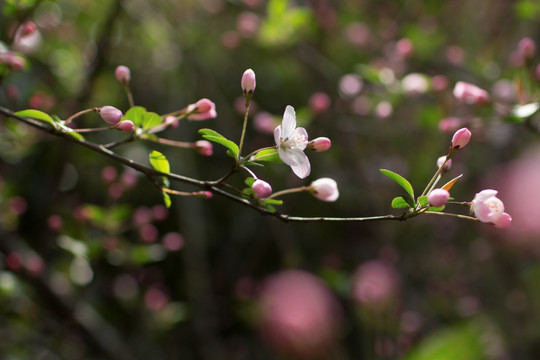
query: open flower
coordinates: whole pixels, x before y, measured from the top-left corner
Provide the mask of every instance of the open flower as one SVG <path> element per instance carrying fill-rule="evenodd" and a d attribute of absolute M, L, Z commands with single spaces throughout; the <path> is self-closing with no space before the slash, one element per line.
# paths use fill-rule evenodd
<path fill-rule="evenodd" d="M 482 222 L 491 223 L 495 224 L 495 226 L 503 228 L 510 226 L 511 222 L 511 218 L 510 215 L 504 212 L 504 205 L 502 201 L 495 196 L 499 193 L 495 190 L 487 189 L 476 194 L 471 204 L 471 209 L 477 218 Z"/>
<path fill-rule="evenodd" d="M 303 153 L 308 143 L 308 135 L 306 130 L 302 127 L 296 128 L 296 115 L 293 107 L 288 105 L 285 110 L 282 122 L 274 131 L 274 136 L 277 146 L 279 156 L 283 162 L 290 166 L 295 174 L 301 178 L 307 177 L 310 173 L 311 168 L 308 157 Z"/>

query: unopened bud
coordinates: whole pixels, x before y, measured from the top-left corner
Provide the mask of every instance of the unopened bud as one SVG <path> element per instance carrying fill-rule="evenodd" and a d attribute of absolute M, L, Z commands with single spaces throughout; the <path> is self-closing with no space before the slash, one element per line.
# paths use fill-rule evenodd
<path fill-rule="evenodd" d="M 204 199 L 211 199 L 213 197 L 213 193 L 209 191 L 200 191 L 193 194 Z"/>
<path fill-rule="evenodd" d="M 256 85 L 256 79 L 254 71 L 251 69 L 247 69 L 244 73 L 241 80 L 241 86 L 243 90 L 244 94 L 251 94 L 254 92 Z"/>
<path fill-rule="evenodd" d="M 37 29 L 37 27 L 35 23 L 31 21 L 24 23 L 21 27 L 20 34 L 21 36 L 25 36 L 33 34 Z"/>
<path fill-rule="evenodd" d="M 321 178 L 312 182 L 309 188 L 310 188 L 314 196 L 323 201 L 331 202 L 336 201 L 339 196 L 339 193 L 336 181 L 330 178 Z"/>
<path fill-rule="evenodd" d="M 329 138 L 325 137 L 319 137 L 317 138 L 312 140 L 308 143 L 307 148 L 314 151 L 318 152 L 322 152 L 328 150 L 331 146 L 331 141 Z"/>
<path fill-rule="evenodd" d="M 262 199 L 266 198 L 272 194 L 272 188 L 269 183 L 259 179 L 256 179 L 252 185 L 252 188 L 255 194 L 258 198 Z"/>
<path fill-rule="evenodd" d="M 190 114 L 186 117 L 191 120 L 204 120 L 217 117 L 217 115 L 214 103 L 210 99 L 203 98 L 195 103 L 188 106 L 186 111 Z"/>
<path fill-rule="evenodd" d="M 460 149 L 464 147 L 468 143 L 470 139 L 472 134 L 471 133 L 467 128 L 462 128 L 458 130 L 457 130 L 453 136 L 450 146 L 451 149 Z"/>
<path fill-rule="evenodd" d="M 126 132 L 130 132 L 134 131 L 135 127 L 134 123 L 130 120 L 124 120 L 117 123 L 116 127 L 120 130 Z"/>
<path fill-rule="evenodd" d="M 211 156 L 213 153 L 213 145 L 209 141 L 203 140 L 199 140 L 194 143 L 194 149 L 200 154 L 204 156 Z"/>
<path fill-rule="evenodd" d="M 112 106 L 104 106 L 100 108 L 97 108 L 97 111 L 104 121 L 105 121 L 110 124 L 115 125 L 120 121 L 123 115 L 121 111 L 118 109 Z"/>
<path fill-rule="evenodd" d="M 433 189 L 428 195 L 428 201 L 429 205 L 435 207 L 439 207 L 444 206 L 447 202 L 450 196 L 450 194 L 447 190 L 438 188 L 439 189 Z"/>
<path fill-rule="evenodd" d="M 442 172 L 444 172 L 449 171 L 452 165 L 452 161 L 451 159 L 446 160 L 447 159 L 447 157 L 446 156 L 442 156 L 437 159 L 437 167 L 439 168 L 444 165 L 444 166 L 441 171 Z M 445 159 L 446 161 L 446 163 L 445 164 Z"/>
<path fill-rule="evenodd" d="M 125 85 L 129 83 L 131 77 L 130 70 L 129 68 L 123 65 L 119 65 L 115 70 L 115 76 L 116 78 L 120 83 Z"/>

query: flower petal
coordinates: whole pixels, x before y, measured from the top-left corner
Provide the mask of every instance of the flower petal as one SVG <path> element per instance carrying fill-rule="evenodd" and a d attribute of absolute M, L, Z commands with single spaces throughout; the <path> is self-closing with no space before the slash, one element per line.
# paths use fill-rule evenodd
<path fill-rule="evenodd" d="M 474 199 L 473 198 L 473 202 L 483 202 L 489 198 L 497 195 L 498 193 L 498 191 L 490 189 L 485 189 L 487 190 L 482 190 L 481 192 L 477 193 Z"/>
<path fill-rule="evenodd" d="M 287 151 L 289 158 L 293 160 L 295 164 L 289 164 L 294 172 L 298 177 L 303 179 L 309 175 L 311 169 L 309 160 L 302 150 L 293 148 Z"/>
<path fill-rule="evenodd" d="M 292 133 L 296 127 L 296 116 L 295 111 L 293 107 L 289 105 L 287 105 L 284 114 L 281 126 L 282 126 L 281 133 L 282 131 L 282 136 L 280 137 L 285 138 L 290 137 Z"/>
<path fill-rule="evenodd" d="M 296 139 L 294 143 L 294 147 L 299 149 L 303 151 L 306 147 L 308 143 L 308 136 L 307 132 L 304 127 L 299 127 L 294 130 L 290 136 L 290 138 L 295 139 Z M 300 142 L 300 139 L 304 139 L 302 140 Z"/>
<path fill-rule="evenodd" d="M 274 129 L 273 135 L 274 133 L 274 138 L 277 146 L 279 147 L 281 143 L 280 136 L 281 138 L 281 124 Z"/>

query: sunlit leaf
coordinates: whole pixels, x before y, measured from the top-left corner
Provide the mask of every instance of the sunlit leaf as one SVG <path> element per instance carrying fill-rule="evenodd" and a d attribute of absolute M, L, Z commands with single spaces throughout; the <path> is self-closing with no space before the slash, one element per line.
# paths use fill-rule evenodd
<path fill-rule="evenodd" d="M 379 169 L 380 172 L 398 184 L 406 190 L 411 199 L 414 199 L 414 192 L 411 184 L 405 178 L 398 174 L 389 170 L 383 169 Z"/>
<path fill-rule="evenodd" d="M 404 196 L 400 196 L 393 199 L 391 204 L 392 208 L 405 208 L 414 207 L 414 203 L 411 207 L 410 201 L 408 201 L 409 198 Z"/>
<path fill-rule="evenodd" d="M 258 152 L 253 156 L 250 159 L 250 161 L 257 161 L 276 162 L 280 162 L 282 161 L 280 157 L 279 158 L 278 150 L 276 149 L 266 149 Z"/>
<path fill-rule="evenodd" d="M 485 329 L 477 323 L 471 322 L 447 328 L 434 333 L 426 338 L 407 355 L 402 359 L 407 360 L 454 360 L 458 359 L 477 360 L 484 360 L 488 359 L 487 354 L 489 343 L 485 341 Z"/>
<path fill-rule="evenodd" d="M 420 196 L 417 200 L 420 206 L 423 207 L 428 205 L 428 197 L 426 196 Z"/>
<path fill-rule="evenodd" d="M 168 208 L 170 208 L 172 203 L 171 200 L 169 193 L 163 192 L 163 197 L 164 205 Z"/>
<path fill-rule="evenodd" d="M 136 106 L 131 108 L 123 115 L 122 120 L 131 120 L 134 124 L 136 128 L 138 127 L 142 127 L 144 119 L 144 114 L 146 113 L 146 109 L 144 107 Z"/>
<path fill-rule="evenodd" d="M 170 171 L 170 167 L 169 162 L 165 156 L 161 153 L 155 150 L 150 153 L 149 158 L 151 164 L 154 169 L 163 173 L 169 173 Z"/>
<path fill-rule="evenodd" d="M 15 115 L 21 116 L 22 117 L 26 117 L 38 120 L 45 123 L 52 125 L 55 129 L 57 129 L 57 125 L 56 123 L 51 116 L 41 111 L 32 109 L 28 109 L 26 110 L 22 110 L 15 113 Z"/>

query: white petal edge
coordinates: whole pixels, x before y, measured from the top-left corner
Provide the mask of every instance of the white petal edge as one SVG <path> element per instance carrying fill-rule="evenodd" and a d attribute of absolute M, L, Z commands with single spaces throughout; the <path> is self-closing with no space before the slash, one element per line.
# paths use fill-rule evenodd
<path fill-rule="evenodd" d="M 290 137 L 296 127 L 296 116 L 295 111 L 293 107 L 289 105 L 287 105 L 284 114 L 281 126 L 281 137 L 284 138 Z"/>

